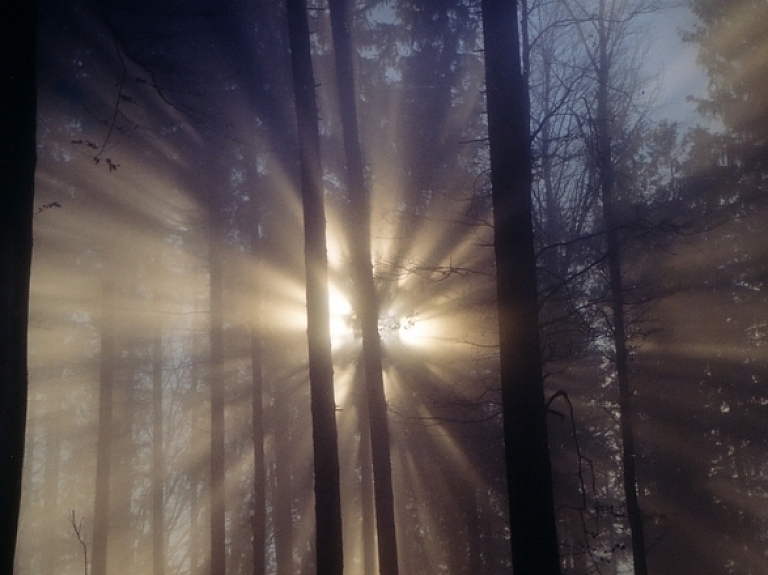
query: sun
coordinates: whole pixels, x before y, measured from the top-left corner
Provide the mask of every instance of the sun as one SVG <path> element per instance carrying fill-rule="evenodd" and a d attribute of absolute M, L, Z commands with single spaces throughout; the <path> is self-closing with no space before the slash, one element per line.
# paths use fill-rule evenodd
<path fill-rule="evenodd" d="M 354 315 L 351 303 L 342 291 L 332 284 L 329 287 L 329 299 L 330 333 L 332 346 L 336 346 L 351 341 L 354 337 Z"/>
<path fill-rule="evenodd" d="M 385 340 L 396 340 L 400 343 L 410 346 L 423 346 L 430 335 L 429 325 L 423 319 L 413 314 L 407 315 L 389 311 L 380 315 L 378 326 L 379 336 Z M 329 322 L 331 342 L 333 347 L 337 349 L 356 340 L 359 336 L 356 324 L 356 315 L 348 297 L 335 285 L 329 283 Z"/>

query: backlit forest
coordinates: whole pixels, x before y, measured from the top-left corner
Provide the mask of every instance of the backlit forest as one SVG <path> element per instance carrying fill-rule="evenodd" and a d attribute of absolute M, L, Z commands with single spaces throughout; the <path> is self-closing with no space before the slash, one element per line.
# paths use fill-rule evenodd
<path fill-rule="evenodd" d="M 682 6 L 651 0 L 123 0 L 39 1 L 37 11 L 37 139 L 28 335 L 28 402 L 22 493 L 14 571 L 18 575 L 341 575 L 390 575 L 499 575 L 587 575 L 764 575 L 768 561 L 768 7 L 764 0 L 687 0 Z M 679 70 L 653 50 L 661 26 L 695 53 L 704 91 L 678 96 L 696 114 L 683 120 L 659 106 Z"/>

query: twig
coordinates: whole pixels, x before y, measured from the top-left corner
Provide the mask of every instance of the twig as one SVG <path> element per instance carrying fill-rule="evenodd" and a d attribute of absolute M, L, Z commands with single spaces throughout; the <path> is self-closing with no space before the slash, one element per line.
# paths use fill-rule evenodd
<path fill-rule="evenodd" d="M 83 519 L 82 517 L 78 523 L 76 520 L 75 510 L 72 510 L 69 519 L 71 525 L 74 531 L 79 542 L 83 546 L 84 560 L 84 575 L 88 575 L 88 556 L 87 545 L 83 537 Z"/>

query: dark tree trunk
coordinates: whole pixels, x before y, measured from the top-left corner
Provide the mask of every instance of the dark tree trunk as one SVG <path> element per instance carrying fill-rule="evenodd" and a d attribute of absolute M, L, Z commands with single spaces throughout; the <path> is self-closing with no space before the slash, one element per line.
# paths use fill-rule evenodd
<path fill-rule="evenodd" d="M 301 184 L 305 237 L 305 257 L 310 391 L 313 437 L 316 527 L 316 541 L 317 573 L 323 575 L 341 575 L 343 571 L 343 546 L 338 445 L 330 338 L 326 234 L 317 109 L 310 46 L 310 36 L 304 0 L 287 0 L 288 25 L 298 132 Z"/>
<path fill-rule="evenodd" d="M 620 423 L 623 453 L 623 482 L 632 542 L 634 575 L 647 575 L 643 521 L 637 494 L 636 480 L 634 437 L 632 422 L 632 408 L 625 326 L 624 299 L 621 265 L 621 247 L 617 223 L 613 210 L 614 182 L 615 182 L 611 144 L 609 85 L 611 74 L 611 64 L 608 52 L 609 33 L 604 12 L 604 0 L 599 4 L 598 45 L 597 144 L 600 189 L 603 206 L 603 215 L 606 237 L 613 324 L 616 374 L 619 392 Z"/>
<path fill-rule="evenodd" d="M 350 247 L 355 283 L 355 305 L 362 333 L 362 348 L 369 423 L 369 438 L 371 446 L 379 567 L 379 575 L 398 575 L 398 558 L 390 452 L 390 438 L 387 417 L 387 407 L 383 384 L 381 346 L 378 330 L 378 307 L 371 260 L 370 217 L 370 201 L 365 179 L 357 119 L 353 56 L 347 0 L 329 0 L 333 36 L 337 82 L 347 168 L 347 180 L 351 211 L 346 221 L 350 231 Z"/>
<path fill-rule="evenodd" d="M 114 317 L 115 299 L 112 273 L 110 264 L 105 264 L 102 291 L 102 305 L 99 397 L 96 473 L 91 570 L 91 575 L 107 575 L 107 553 L 110 517 L 110 486 L 113 445 L 112 437 L 113 423 L 114 365 L 115 356 L 114 333 Z"/>
<path fill-rule="evenodd" d="M 517 2 L 508 0 L 482 0 L 493 211 L 497 282 L 502 398 L 513 568 L 515 575 L 551 575 L 560 573 L 558 546 L 552 495 L 551 465 L 549 456 L 539 336 L 536 272 L 531 214 L 531 156 L 527 96 L 520 65 L 517 12 Z"/>
<path fill-rule="evenodd" d="M 0 34 L 0 185 L 3 206 L 0 210 L 0 433 L 3 439 L 0 443 L 0 561 L 0 573 L 12 573 L 14 561 L 20 504 L 27 404 L 27 332 L 29 301 L 29 287 L 32 247 L 32 223 L 36 158 L 36 25 L 35 2 L 17 5 L 13 18 L 6 14 Z"/>

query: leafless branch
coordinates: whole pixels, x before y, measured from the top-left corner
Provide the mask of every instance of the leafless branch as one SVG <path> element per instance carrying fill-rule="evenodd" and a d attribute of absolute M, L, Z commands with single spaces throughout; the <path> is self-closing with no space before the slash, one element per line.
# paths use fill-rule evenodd
<path fill-rule="evenodd" d="M 88 551 L 86 543 L 83 536 L 83 520 L 82 516 L 77 522 L 75 510 L 72 510 L 70 516 L 68 517 L 71 525 L 79 542 L 83 548 L 84 560 L 84 575 L 88 575 Z"/>

